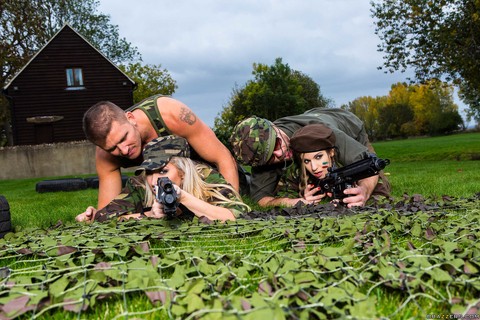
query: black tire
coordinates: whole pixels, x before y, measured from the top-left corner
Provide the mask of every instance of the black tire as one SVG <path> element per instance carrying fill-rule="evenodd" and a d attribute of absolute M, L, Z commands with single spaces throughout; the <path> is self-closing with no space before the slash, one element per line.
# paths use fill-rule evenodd
<path fill-rule="evenodd" d="M 5 222 L 0 222 L 0 235 L 2 235 L 6 234 L 6 233 L 11 231 L 11 221 L 3 221 Z"/>
<path fill-rule="evenodd" d="M 99 181 L 98 177 L 89 177 L 84 179 L 86 181 L 88 189 L 89 188 L 91 188 L 98 189 L 99 185 Z"/>
<path fill-rule="evenodd" d="M 1 232 L 0 233 L 0 239 L 1 239 L 8 233 L 13 232 L 12 226 L 10 221 L 6 222 L 1 222 L 0 225 L 0 230 L 6 230 Z"/>
<path fill-rule="evenodd" d="M 8 203 L 5 197 L 1 195 L 0 196 L 0 238 L 3 238 L 5 234 L 9 232 L 13 232 L 11 222 L 10 208 Z"/>
<path fill-rule="evenodd" d="M 99 185 L 99 180 L 97 176 L 93 177 L 89 177 L 84 179 L 86 181 L 88 189 L 89 188 L 91 188 L 98 189 Z M 127 179 L 128 181 L 128 176 L 122 175 L 122 188 L 125 187 L 126 183 Z"/>
<path fill-rule="evenodd" d="M 3 195 L 0 195 L 0 222 L 3 221 L 10 220 L 10 215 L 8 215 L 8 219 L 3 219 L 3 214 L 4 212 L 8 212 L 9 213 L 10 208 L 7 200 L 6 199 Z"/>
<path fill-rule="evenodd" d="M 84 179 L 80 178 L 72 178 L 68 179 L 46 180 L 36 183 L 36 191 L 39 193 L 51 192 L 64 191 L 72 191 L 83 190 L 87 188 L 87 183 Z"/>

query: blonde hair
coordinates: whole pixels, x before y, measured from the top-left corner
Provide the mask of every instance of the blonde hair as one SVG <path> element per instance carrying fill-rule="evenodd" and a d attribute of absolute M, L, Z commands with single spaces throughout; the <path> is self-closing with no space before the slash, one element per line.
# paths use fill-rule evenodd
<path fill-rule="evenodd" d="M 245 207 L 247 211 L 250 211 L 250 207 L 243 202 L 242 202 L 240 194 L 228 184 L 208 183 L 204 181 L 204 177 L 205 173 L 209 173 L 212 169 L 206 165 L 198 163 L 194 163 L 190 158 L 180 157 L 172 157 L 169 162 L 176 167 L 179 172 L 183 177 L 183 181 L 181 186 L 178 186 L 183 190 L 191 194 L 197 198 L 213 205 L 239 205 Z M 144 170 L 140 177 L 143 177 L 146 191 L 144 202 L 145 206 L 150 206 L 153 204 L 155 197 L 153 189 L 149 184 L 146 178 L 147 174 Z M 234 195 L 237 200 L 233 200 L 224 195 L 219 191 L 226 189 Z"/>
<path fill-rule="evenodd" d="M 302 198 L 304 196 L 304 192 L 306 188 L 309 183 L 311 176 L 307 170 L 304 163 L 304 157 L 305 153 L 301 153 L 296 155 L 296 160 L 299 164 L 300 169 L 299 186 L 299 194 Z M 335 158 L 336 152 L 336 148 L 333 148 L 334 152 L 332 156 L 330 156 L 331 166 L 333 166 L 336 162 Z"/>
<path fill-rule="evenodd" d="M 303 197 L 305 189 L 308 184 L 309 179 L 309 175 L 307 171 L 303 160 L 305 155 L 306 154 L 302 153 L 298 155 L 298 161 L 300 164 L 300 176 L 299 191 L 299 195 Z"/>

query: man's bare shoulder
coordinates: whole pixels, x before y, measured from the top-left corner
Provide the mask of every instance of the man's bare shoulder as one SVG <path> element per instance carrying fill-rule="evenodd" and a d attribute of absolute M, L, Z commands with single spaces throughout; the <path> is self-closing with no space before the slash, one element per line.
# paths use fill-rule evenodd
<path fill-rule="evenodd" d="M 157 100 L 157 106 L 165 124 L 169 129 L 173 133 L 185 137 L 193 133 L 193 131 L 201 131 L 203 123 L 187 105 L 179 101 L 169 97 L 159 97 Z"/>
<path fill-rule="evenodd" d="M 97 170 L 100 169 L 107 171 L 114 171 L 120 168 L 121 166 L 121 161 L 116 157 L 112 155 L 106 151 L 101 148 L 97 146 L 95 155 L 96 157 L 96 162 Z"/>
<path fill-rule="evenodd" d="M 180 101 L 170 97 L 166 96 L 159 96 L 157 99 L 156 103 L 158 107 L 161 112 L 167 112 L 169 111 L 171 107 L 178 108 L 186 105 Z"/>

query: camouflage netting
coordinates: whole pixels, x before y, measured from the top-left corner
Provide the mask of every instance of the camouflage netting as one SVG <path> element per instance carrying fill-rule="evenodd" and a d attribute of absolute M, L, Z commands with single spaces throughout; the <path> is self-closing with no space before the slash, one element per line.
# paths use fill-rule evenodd
<path fill-rule="evenodd" d="M 316 319 L 361 316 L 366 318 L 387 317 L 426 317 L 432 310 L 446 314 L 480 314 L 480 194 L 468 199 L 405 197 L 399 201 L 379 202 L 370 207 L 354 210 L 329 205 L 299 206 L 289 209 L 274 209 L 264 212 L 251 212 L 235 222 L 222 224 L 196 219 L 190 222 L 149 220 L 87 225 L 59 224 L 46 230 L 32 229 L 8 235 L 0 241 L 0 307 L 0 319 L 49 317 L 56 315 L 89 318 L 101 311 L 102 317 L 108 318 L 257 319 Z M 389 299 L 397 299 L 398 305 L 393 309 L 381 309 Z M 426 305 L 430 306 L 428 311 L 421 308 Z"/>

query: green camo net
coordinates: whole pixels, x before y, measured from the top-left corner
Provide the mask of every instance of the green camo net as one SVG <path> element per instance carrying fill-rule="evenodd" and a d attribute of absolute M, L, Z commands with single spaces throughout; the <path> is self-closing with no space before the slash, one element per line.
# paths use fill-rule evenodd
<path fill-rule="evenodd" d="M 402 204 L 331 217 L 313 213 L 264 219 L 250 216 L 233 222 L 206 224 L 196 219 L 190 222 L 148 220 L 86 225 L 62 224 L 46 230 L 33 229 L 11 234 L 0 240 L 0 318 L 47 318 L 51 317 L 129 319 L 316 319 L 353 317 L 376 318 L 426 317 L 432 309 L 448 314 L 480 314 L 480 214 L 478 198 L 453 200 L 419 200 L 422 205 L 405 207 L 413 199 L 404 199 Z M 381 308 L 391 299 L 396 299 L 395 309 Z"/>

